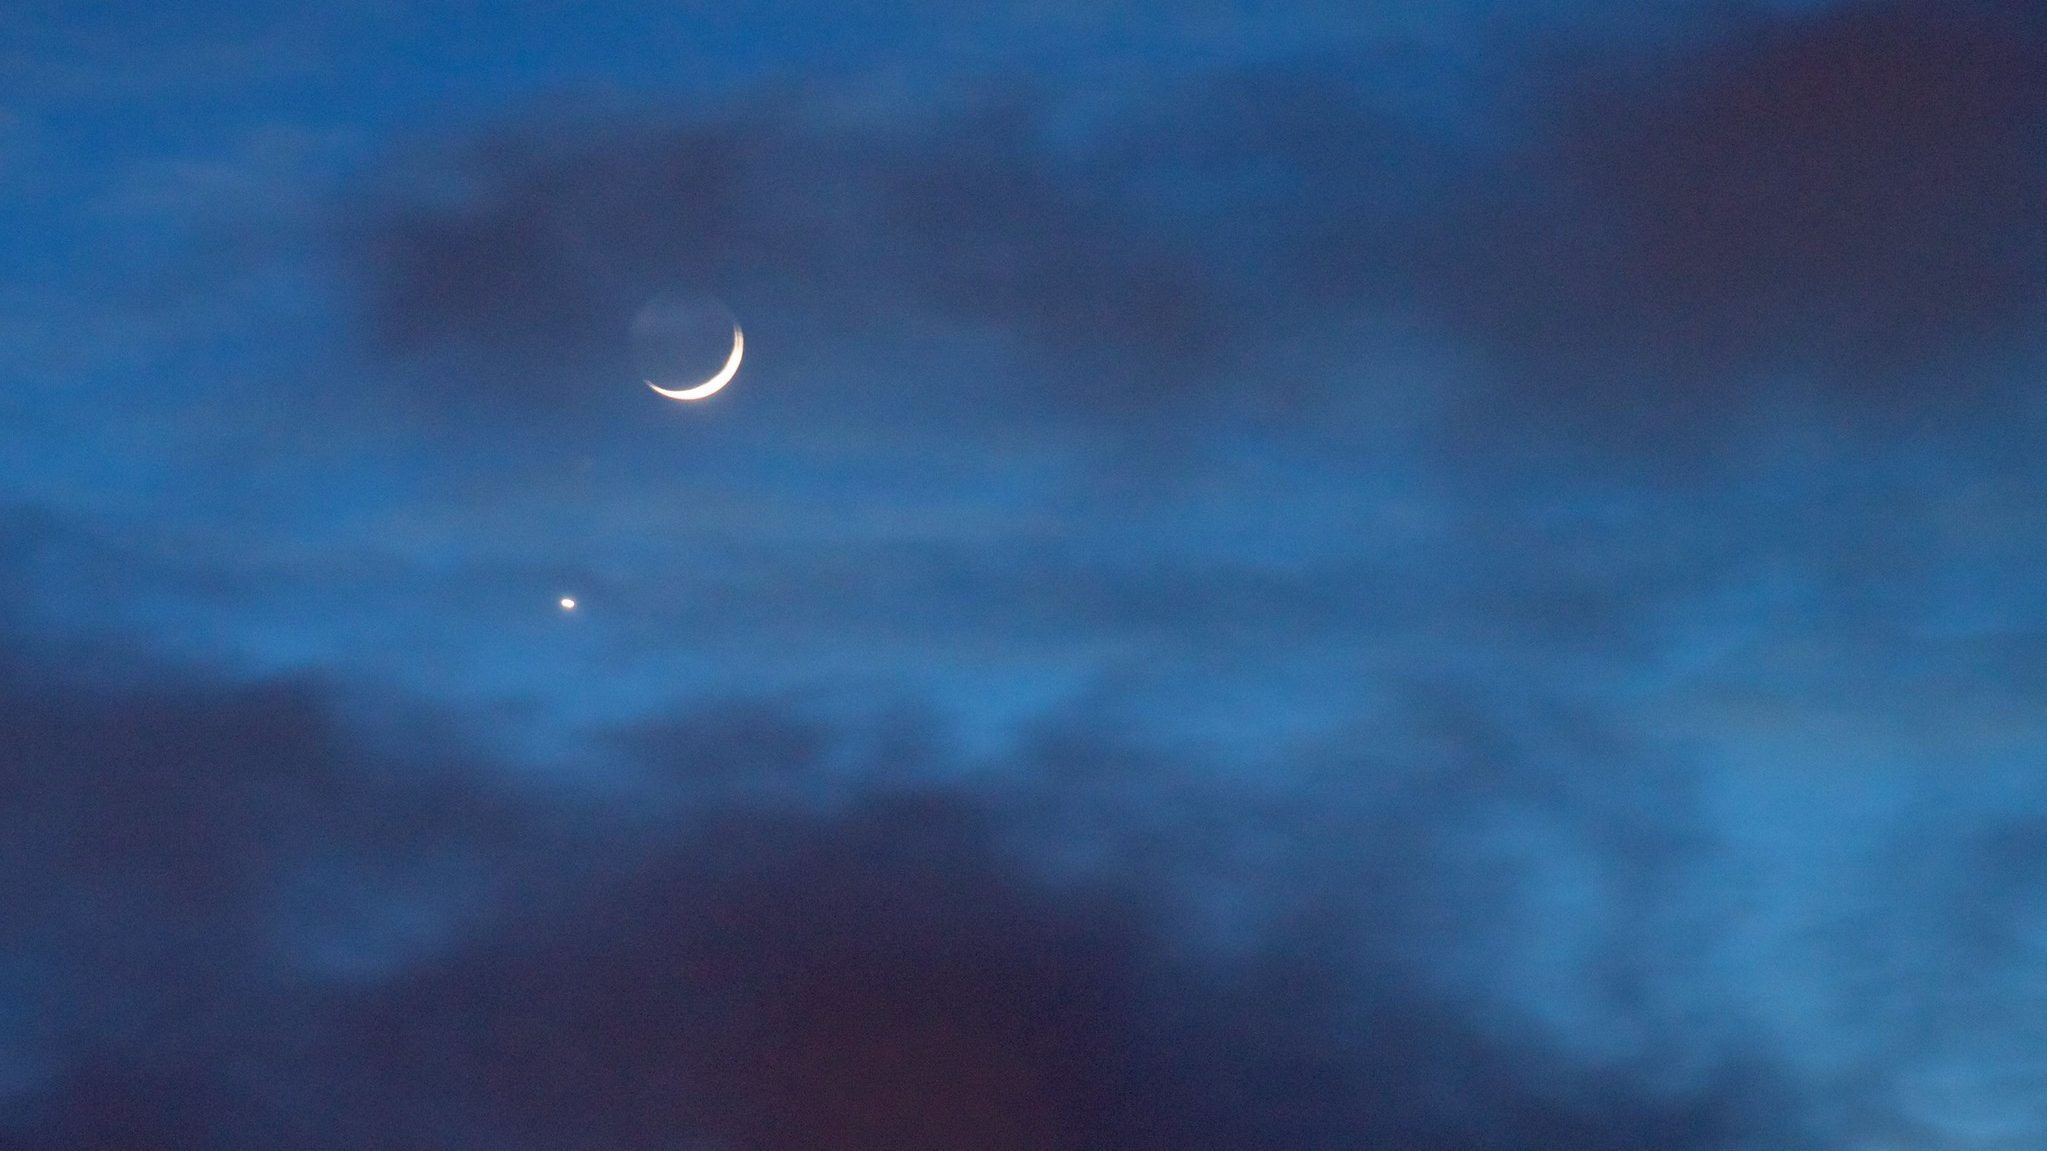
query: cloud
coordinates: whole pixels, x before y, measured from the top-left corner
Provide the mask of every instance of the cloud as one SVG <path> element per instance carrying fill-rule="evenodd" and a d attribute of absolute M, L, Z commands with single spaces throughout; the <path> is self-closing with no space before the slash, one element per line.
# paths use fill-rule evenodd
<path fill-rule="evenodd" d="M 1027 386 L 1048 409 L 1090 421 L 1160 426 L 1211 400 L 1226 376 L 1310 402 L 1359 387 L 1355 373 L 1322 369 L 1310 383 L 1262 379 L 1249 350 L 1305 339 L 1329 316 L 1406 316 L 1470 353 L 1520 439 L 1560 432 L 1627 454 L 1676 454 L 1786 387 L 1809 385 L 1826 403 L 1854 416 L 1998 411 L 1997 358 L 2032 346 L 2047 267 L 2031 209 L 2047 191 L 2035 150 L 2047 123 L 2047 30 L 2024 5 L 1885 2 L 1706 18 L 1614 62 L 1588 63 L 1531 36 L 1491 47 L 1509 76 L 1484 102 L 1440 79 L 1448 113 L 1432 125 L 1359 82 L 1384 60 L 1220 73 L 1110 102 L 1073 129 L 1058 90 L 937 97 L 915 110 L 851 111 L 820 93 L 786 94 L 677 118 L 637 114 L 507 123 L 479 139 L 398 169 L 358 222 L 355 256 L 381 355 L 466 348 L 494 370 L 421 377 L 435 395 L 490 389 L 514 412 L 566 409 L 565 365 L 621 367 L 623 317 L 655 287 L 680 281 L 807 317 L 777 339 L 842 349 L 861 326 L 911 342 L 910 316 L 959 332 L 993 331 L 1035 358 L 1006 384 L 953 377 L 945 387 L 997 396 Z M 893 384 L 914 406 L 916 383 Z"/>
<path fill-rule="evenodd" d="M 878 323 L 898 339 L 905 321 L 988 327 L 1053 352 L 1064 369 L 1062 402 L 1113 411 L 1144 404 L 1157 394 L 1196 386 L 1216 353 L 1219 312 L 1211 275 L 1077 172 L 1063 170 L 1043 139 L 1043 118 L 1028 97 L 999 97 L 903 127 L 844 115 L 809 98 L 782 96 L 699 118 L 611 117 L 565 127 L 519 124 L 393 180 L 399 192 L 367 208 L 353 232 L 373 344 L 385 355 L 448 354 L 477 357 L 495 369 L 481 385 L 473 374 L 437 379 L 444 398 L 512 411 L 563 413 L 575 399 L 559 382 L 567 369 L 623 368 L 625 320 L 647 295 L 679 285 L 807 315 L 809 326 L 783 338 L 836 339 Z"/>
<path fill-rule="evenodd" d="M 16 977 L 0 1011 L 0 1063 L 18 1063 L 30 1082 L 79 1056 L 161 1055 L 217 1042 L 294 969 L 313 969 L 341 955 L 369 971 L 433 948 L 451 928 L 489 905 L 493 883 L 471 881 L 537 832 L 513 796 L 475 788 L 460 779 L 469 764 L 439 749 L 426 729 L 406 732 L 402 751 L 349 731 L 336 696 L 309 681 L 241 687 L 192 680 L 174 685 L 132 652 L 107 646 L 26 657 L 18 646 L 0 666 L 0 798 L 0 868 L 9 876 L 0 911 L 9 942 L 0 959 Z M 397 933 L 379 917 L 379 899 L 393 905 L 410 893 L 419 913 L 414 931 Z"/>
<path fill-rule="evenodd" d="M 1648 717 L 1555 702 L 1541 688 L 1450 679 L 1391 691 L 1379 712 L 1245 775 L 1113 715 L 1049 717 L 1012 751 L 969 759 L 913 711 L 871 721 L 785 699 L 711 702 L 620 734 L 602 784 L 535 787 L 428 725 L 356 722 L 415 706 L 307 681 L 234 686 L 147 666 L 17 644 L 0 692 L 0 859 L 9 992 L 0 1004 L 0 1139 L 30 1149 L 100 1137 L 213 1146 L 591 1146 L 1001 1145 L 1320 1146 L 1676 1147 L 1819 1146 L 1917 1108 L 1948 1126 L 2008 1103 L 2013 1088 L 1927 1102 L 1925 1076 L 2018 1074 L 2030 1041 L 2011 1033 L 1980 1043 L 1953 1030 L 2023 1004 L 2041 845 L 2038 815 L 2003 792 L 1958 782 L 1945 806 L 1906 805 L 1883 827 L 1785 782 L 1763 787 L 1641 730 Z M 1852 1038 L 1810 1035 L 1834 997 L 1882 992 Z M 1736 707 L 1698 717 L 1739 753 L 1757 717 Z M 1825 881 L 1834 933 L 1813 941 L 1802 883 Z M 1946 718 L 1912 727 L 1936 757 L 1956 750 Z M 1774 778 L 1808 754 L 1761 741 Z M 1772 989 L 1815 979 L 1791 1012 Z M 1886 794 L 1875 768 L 1841 785 Z M 1955 988 L 1994 975 L 1962 1004 Z"/>
<path fill-rule="evenodd" d="M 2039 307 L 2047 295 L 2047 249 L 2032 221 L 2047 187 L 2037 148 L 2047 125 L 2047 25 L 2023 4 L 1836 3 L 1793 15 L 1744 14 L 1723 19 L 1697 40 L 1621 64 L 1572 61 L 1560 52 L 1535 71 L 1536 134 L 1468 192 L 1415 271 L 1431 309 L 1493 350 L 1535 397 L 1516 409 L 1650 433 L 1657 452 L 1677 448 L 1772 389 L 1808 384 L 1847 414 L 1941 419 L 2004 408 L 1988 383 L 2009 356 L 2037 344 Z"/>
<path fill-rule="evenodd" d="M 87 676 L 62 653 L 20 650 L 0 686 L 0 855 L 12 880 L 0 905 L 13 992 L 0 1005 L 0 1051 L 32 1071 L 0 1096 L 0 1140 L 25 1149 L 122 1140 L 160 1146 L 492 1146 L 967 1147 L 1356 1145 L 1395 1138 L 1426 1146 L 1717 1148 L 1779 1115 L 1763 1093 L 1731 1079 L 1671 1090 L 1554 1058 L 1514 1026 L 1497 1026 L 1460 991 L 1408 979 L 1394 960 L 1428 914 L 1356 922 L 1352 891 L 1400 892 L 1364 904 L 1406 908 L 1434 897 L 1403 866 L 1454 856 L 1454 836 L 1389 870 L 1328 818 L 1240 803 L 1178 762 L 1076 727 L 1049 736 L 983 782 L 916 722 L 873 730 L 766 701 L 685 712 L 619 743 L 634 772 L 629 797 L 530 787 L 426 728 L 358 726 L 348 697 L 307 681 L 237 687 L 137 668 L 114 682 Z M 1278 843 L 1289 862 L 1263 876 L 1264 926 L 1224 956 L 1191 945 L 1185 916 L 1203 875 L 1237 883 L 1254 842 Z M 1409 846 L 1499 797 L 1452 788 L 1407 812 Z M 1103 850 L 1078 871 L 1055 860 L 1092 837 Z M 370 714 L 404 713 L 404 700 L 376 699 Z"/>
<path fill-rule="evenodd" d="M 2027 346 L 2037 251 L 2006 198 L 2039 186 L 2013 155 L 2039 118 L 2036 18 L 2019 8 L 1859 4 L 1730 16 L 1589 67 L 1522 49 L 1504 122 L 1398 114 L 1347 68 L 1242 70 L 1088 105 L 1052 88 L 874 110 L 808 91 L 691 112 L 532 116 L 395 161 L 339 228 L 377 366 L 435 411 L 482 410 L 531 434 L 484 441 L 504 457 L 552 440 L 578 408 L 571 390 L 620 366 L 624 320 L 646 292 L 678 282 L 718 289 L 809 364 L 861 343 L 998 346 L 977 371 L 899 380 L 873 393 L 916 428 L 898 440 L 730 438 L 693 473 L 668 451 L 612 460 L 632 495 L 607 509 L 569 483 L 479 484 L 496 503 L 435 488 L 440 455 L 362 487 L 383 456 L 324 471 L 305 512 L 256 523 L 131 455 L 78 481 L 78 508 L 149 491 L 132 519 L 0 519 L 0 1124 L 0 1145 L 599 1147 L 894 1145 L 1724 1149 L 2036 1135 L 2042 858 L 2033 488 L 2019 453 L 1872 461 L 1815 429 L 1798 461 L 1671 498 L 1593 486 L 1495 495 L 1380 470 L 1270 441 L 1211 468 L 1121 484 L 922 435 L 943 418 L 1006 419 L 1010 392 L 1064 419 L 1153 435 L 1271 348 L 1288 349 L 1298 428 L 1375 381 L 1374 322 L 1447 343 L 1492 449 L 1594 442 L 1607 456 L 1665 460 L 1803 375 L 1832 415 L 1995 410 L 1994 394 L 1949 391 Z M 465 721 L 367 677 L 387 638 L 393 666 L 460 700 L 530 691 L 535 710 L 725 693 L 550 751 L 550 784 L 449 732 Z M 124 648 L 124 627 L 209 656 L 345 666 L 359 678 L 237 681 Z M 171 217 L 214 203 L 254 154 L 149 207 Z M 993 711 L 964 752 L 921 710 Z M 832 698 L 750 697 L 795 679 Z"/>
<path fill-rule="evenodd" d="M 1847 357 L 1846 368 L 1880 374 L 1885 360 L 1917 362 L 1955 345 L 2029 328 L 2047 278 L 2047 248 L 2027 224 L 2047 183 L 2036 157 L 2041 132 L 2047 131 L 2047 26 L 2028 5 L 1889 2 L 1831 6 L 1801 20 L 1739 28 L 1642 85 L 1619 84 L 1566 105 L 1572 133 L 1563 151 L 1621 215 L 1627 241 L 1625 283 L 1641 288 L 1657 314 L 1640 317 L 1654 335 L 1715 360 L 1789 337 Z M 1618 298 L 1601 310 L 1629 314 Z"/>
<path fill-rule="evenodd" d="M 1356 1146 L 1387 1139 L 1446 1148 L 1479 1139 L 1501 1147 L 1719 1147 L 1758 1119 L 1736 1093 L 1669 1101 L 1615 1082 L 1568 1085 L 1420 996 L 1358 986 L 1343 938 L 1353 929 L 1308 921 L 1272 940 L 1246 968 L 1203 970 L 1174 960 L 1151 896 L 1114 883 L 1046 889 L 1004 857 L 997 810 L 963 792 L 873 793 L 828 816 L 718 813 L 690 840 L 584 907 L 394 984 L 346 1024 L 359 1055 L 390 1092 L 425 1084 L 432 1114 L 474 1116 L 503 1137 L 545 1145 L 649 1147 L 686 1143 L 753 1148 L 1153 1147 Z"/>
<path fill-rule="evenodd" d="M 179 1082 L 176 1076 L 124 1076 L 116 1070 L 94 1068 L 71 1077 L 60 1090 L 40 1094 L 30 1106 L 16 1111 L 0 1129 L 0 1137 L 11 1150 L 85 1146 L 196 1149 L 214 1144 L 215 1133 L 205 1114 L 213 1100 L 207 1099 L 206 1084 Z"/>

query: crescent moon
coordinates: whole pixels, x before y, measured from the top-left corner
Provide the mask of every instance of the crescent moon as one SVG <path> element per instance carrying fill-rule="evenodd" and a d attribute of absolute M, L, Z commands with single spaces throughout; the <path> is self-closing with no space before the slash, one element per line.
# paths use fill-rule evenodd
<path fill-rule="evenodd" d="M 651 380 L 645 381 L 655 393 L 674 400 L 689 401 L 707 398 L 724 388 L 734 377 L 739 369 L 743 354 L 744 341 L 741 329 L 735 324 L 733 330 L 733 345 L 728 359 L 719 372 L 703 384 L 687 389 L 664 389 L 654 384 Z"/>

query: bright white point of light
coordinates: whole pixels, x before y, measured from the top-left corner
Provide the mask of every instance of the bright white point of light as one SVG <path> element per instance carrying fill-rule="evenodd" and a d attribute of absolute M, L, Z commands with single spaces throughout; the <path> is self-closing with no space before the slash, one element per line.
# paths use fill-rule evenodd
<path fill-rule="evenodd" d="M 560 606 L 564 611 L 576 609 L 577 601 L 570 597 L 562 597 L 559 601 Z"/>

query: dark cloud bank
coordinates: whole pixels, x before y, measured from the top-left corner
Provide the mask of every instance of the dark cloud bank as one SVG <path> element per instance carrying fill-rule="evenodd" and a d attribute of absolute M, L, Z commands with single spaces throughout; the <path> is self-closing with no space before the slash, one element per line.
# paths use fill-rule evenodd
<path fill-rule="evenodd" d="M 620 743 L 646 789 L 624 809 L 521 785 L 447 736 L 362 734 L 333 690 L 307 682 L 230 686 L 132 668 L 115 685 L 17 645 L 0 680 L 0 789 L 5 799 L 8 1084 L 0 1100 L 0 1145 L 8 1148 L 423 1147 L 1041 1148 L 1108 1147 L 1724 1148 L 1761 1135 L 1798 1142 L 1779 1087 L 1737 1058 L 1678 1089 L 1622 1067 L 1580 1065 L 1419 979 L 1402 958 L 1457 899 L 1454 827 L 1487 808 L 1558 802 L 1549 784 L 1491 787 L 1525 769 L 1491 754 L 1337 833 L 1307 834 L 1307 809 L 1262 812 L 1082 730 L 1050 731 L 1002 782 L 974 787 L 923 782 L 959 769 L 931 738 L 838 728 L 774 704 L 711 707 Z M 1231 872 L 1232 842 L 1277 834 L 1292 845 L 1257 943 L 1222 954 L 1191 945 L 1184 914 L 1191 877 Z M 1047 866 L 1080 848 L 1093 865 Z"/>
<path fill-rule="evenodd" d="M 1155 425 L 1205 398 L 1251 347 L 1295 339 L 1331 314 L 1396 314 L 1482 354 L 1494 378 L 1483 405 L 1595 438 L 1611 449 L 1669 452 L 1785 390 L 1808 390 L 1846 415 L 1950 419 L 2006 410 L 1999 366 L 2036 346 L 2047 270 L 2037 211 L 2047 199 L 2047 21 L 2029 4 L 1834 4 L 1797 18 L 1727 13 L 1631 56 L 1586 61 L 1554 46 L 1506 45 L 1471 145 L 1397 115 L 1366 95 L 1370 63 L 1196 81 L 1098 122 L 1079 143 L 1053 144 L 1054 93 L 946 102 L 912 116 L 851 114 L 823 100 L 792 95 L 677 124 L 630 116 L 506 130 L 401 177 L 355 233 L 373 329 L 385 353 L 468 347 L 510 360 L 594 363 L 616 356 L 618 318 L 657 284 L 681 282 L 807 306 L 850 327 L 906 312 L 1003 332 L 1061 366 L 1045 403 L 1083 417 Z M 507 385 L 493 374 L 499 401 L 530 414 L 567 404 L 558 384 Z M 450 394 L 476 387 L 451 374 L 431 385 Z M 439 188 L 431 204 L 406 188 Z"/>

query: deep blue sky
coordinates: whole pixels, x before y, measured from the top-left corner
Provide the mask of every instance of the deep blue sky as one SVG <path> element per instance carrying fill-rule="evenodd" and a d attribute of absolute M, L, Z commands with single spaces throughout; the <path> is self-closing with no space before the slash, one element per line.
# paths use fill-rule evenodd
<path fill-rule="evenodd" d="M 113 3 L 51 1 L 0 12 L 0 1151 L 379 1148 L 787 1151 L 1337 1151 L 2004 1151 L 2047 1143 L 2047 229 L 2047 19 L 2028 3 L 1032 2 L 957 4 Z M 746 367 L 712 402 L 665 403 L 634 379 L 626 331 L 639 304 L 664 290 L 715 294 L 747 327 Z"/>

